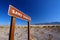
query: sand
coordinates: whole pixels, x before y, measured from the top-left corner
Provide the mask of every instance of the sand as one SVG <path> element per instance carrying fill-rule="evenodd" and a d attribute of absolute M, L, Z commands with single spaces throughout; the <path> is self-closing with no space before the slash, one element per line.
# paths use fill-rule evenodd
<path fill-rule="evenodd" d="M 31 28 L 30 31 L 30 37 L 31 35 L 30 39 L 33 40 L 60 40 L 60 32 L 59 28 Z M 27 28 L 16 28 L 15 31 L 15 35 L 14 33 L 15 37 L 14 35 L 14 40 L 28 40 L 28 37 L 27 32 L 28 34 Z M 0 40 L 8 40 L 9 38 L 9 28 L 0 28 Z"/>

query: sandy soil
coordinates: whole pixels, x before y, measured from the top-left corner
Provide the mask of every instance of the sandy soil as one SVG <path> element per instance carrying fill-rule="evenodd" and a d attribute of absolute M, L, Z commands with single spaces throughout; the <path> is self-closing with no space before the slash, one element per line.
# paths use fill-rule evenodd
<path fill-rule="evenodd" d="M 31 28 L 30 30 L 30 34 L 31 38 L 30 36 L 31 40 L 60 40 L 60 29 L 58 28 Z M 13 35 L 15 35 L 14 39 L 17 40 L 27 40 L 28 36 L 27 38 L 28 34 L 27 36 L 27 31 L 28 33 L 27 28 L 16 28 L 15 30 L 15 34 Z M 0 28 L 0 40 L 8 40 L 9 38 L 9 28 Z"/>

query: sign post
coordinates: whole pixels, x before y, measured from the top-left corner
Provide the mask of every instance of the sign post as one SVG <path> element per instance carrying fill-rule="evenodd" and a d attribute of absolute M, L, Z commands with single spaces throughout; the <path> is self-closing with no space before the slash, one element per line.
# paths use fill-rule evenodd
<path fill-rule="evenodd" d="M 16 18 L 15 17 L 11 17 L 11 21 L 10 28 L 9 40 L 14 40 L 14 34 L 15 26 L 15 22 Z"/>
<path fill-rule="evenodd" d="M 30 40 L 30 22 L 28 20 L 28 40 Z"/>
<path fill-rule="evenodd" d="M 22 12 L 20 11 L 16 8 L 11 5 L 9 5 L 9 8 L 8 12 L 11 17 L 12 15 L 11 22 L 10 29 L 9 40 L 14 40 L 14 35 L 15 23 L 16 17 L 21 19 L 29 21 L 28 22 L 28 40 L 30 40 L 30 24 L 31 18 Z"/>

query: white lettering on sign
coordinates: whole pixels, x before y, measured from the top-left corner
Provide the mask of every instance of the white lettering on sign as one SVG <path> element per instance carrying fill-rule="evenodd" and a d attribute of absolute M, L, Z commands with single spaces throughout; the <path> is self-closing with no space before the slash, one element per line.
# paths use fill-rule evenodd
<path fill-rule="evenodd" d="M 18 15 L 22 17 L 22 14 L 14 10 L 12 10 L 12 13 Z"/>
<path fill-rule="evenodd" d="M 22 18 L 22 14 L 20 13 L 17 14 L 20 15 Z"/>
<path fill-rule="evenodd" d="M 29 18 L 23 15 L 23 18 L 27 19 Z"/>
<path fill-rule="evenodd" d="M 12 13 L 15 13 L 15 10 L 12 10 Z"/>
<path fill-rule="evenodd" d="M 15 14 L 18 14 L 16 10 Z"/>
<path fill-rule="evenodd" d="M 23 18 L 21 19 L 25 20 L 31 21 L 31 18 L 27 15 L 17 9 L 11 5 L 9 5 L 9 10 L 8 11 L 9 15 L 19 18 Z"/>

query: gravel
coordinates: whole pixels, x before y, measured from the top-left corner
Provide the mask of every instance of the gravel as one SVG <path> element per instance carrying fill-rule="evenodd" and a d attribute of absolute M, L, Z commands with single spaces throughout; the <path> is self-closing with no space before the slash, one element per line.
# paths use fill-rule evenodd
<path fill-rule="evenodd" d="M 33 40 L 60 40 L 60 31 L 59 33 L 60 30 L 52 28 L 46 28 L 48 29 L 42 28 L 31 28 L 30 31 L 30 39 Z M 27 32 L 28 34 L 27 28 L 16 28 L 15 31 L 15 35 L 14 33 L 15 37 L 14 35 L 14 40 L 28 40 L 28 37 Z M 0 40 L 8 40 L 9 38 L 9 28 L 0 28 Z"/>

